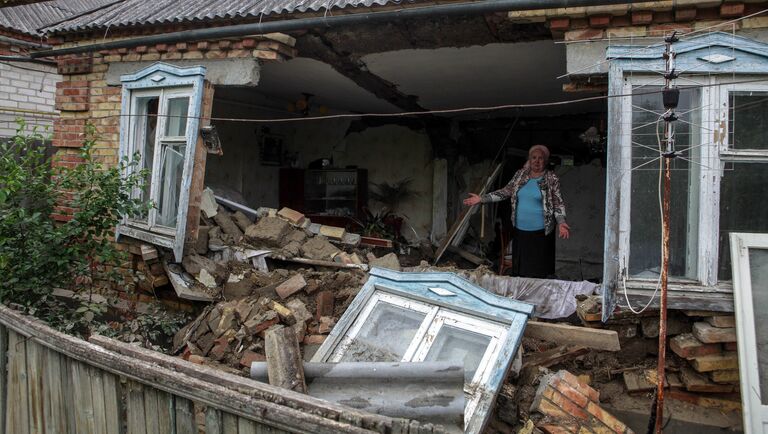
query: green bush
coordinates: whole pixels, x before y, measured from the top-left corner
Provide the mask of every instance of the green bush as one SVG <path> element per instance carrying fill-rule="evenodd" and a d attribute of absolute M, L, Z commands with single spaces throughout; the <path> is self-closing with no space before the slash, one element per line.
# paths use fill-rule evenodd
<path fill-rule="evenodd" d="M 123 215 L 135 215 L 146 211 L 150 205 L 132 197 L 131 192 L 144 187 L 146 173 L 138 169 L 138 158 L 120 160 L 116 165 L 107 167 L 94 159 L 95 127 L 87 124 L 83 147 L 78 150 L 83 162 L 72 167 L 53 168 L 43 145 L 47 138 L 35 129 L 28 133 L 21 121 L 16 135 L 0 145 L 0 275 L 0 302 L 6 304 L 15 303 L 60 328 L 80 331 L 101 309 L 86 303 L 78 309 L 65 310 L 51 295 L 54 288 L 63 288 L 92 295 L 96 282 L 106 282 L 115 286 L 127 284 L 113 269 L 126 259 L 112 241 L 114 229 Z M 50 218 L 57 204 L 74 208 L 72 219 L 61 224 Z"/>

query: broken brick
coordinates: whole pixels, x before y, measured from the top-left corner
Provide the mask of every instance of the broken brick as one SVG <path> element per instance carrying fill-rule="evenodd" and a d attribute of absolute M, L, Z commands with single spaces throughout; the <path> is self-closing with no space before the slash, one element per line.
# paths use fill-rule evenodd
<path fill-rule="evenodd" d="M 244 367 L 249 368 L 253 362 L 261 362 L 266 361 L 266 356 L 262 354 L 257 353 L 250 351 L 245 351 L 239 361 L 240 365 Z"/>
<path fill-rule="evenodd" d="M 251 336 L 261 334 L 270 327 L 278 323 L 279 321 L 279 317 L 277 313 L 273 311 L 268 311 L 257 315 L 246 321 L 244 325 L 247 331 Z"/>
<path fill-rule="evenodd" d="M 306 286 L 306 282 L 302 275 L 296 274 L 281 284 L 277 286 L 275 290 L 281 299 L 285 299 L 292 295 L 301 290 Z"/>
<path fill-rule="evenodd" d="M 737 354 L 733 352 L 725 352 L 727 353 L 709 355 L 693 358 L 691 362 L 692 366 L 699 372 L 707 372 L 721 370 L 729 370 L 738 369 L 738 361 Z"/>
<path fill-rule="evenodd" d="M 331 331 L 334 326 L 336 322 L 335 318 L 330 317 L 326 316 L 322 316 L 319 320 L 318 333 L 321 334 L 327 334 Z"/>
<path fill-rule="evenodd" d="M 321 291 L 316 298 L 316 317 L 319 318 L 326 316 L 333 316 L 335 307 L 335 297 L 332 291 Z"/>
<path fill-rule="evenodd" d="M 290 208 L 285 207 L 278 211 L 278 216 L 286 220 L 295 225 L 300 226 L 305 222 L 305 216 L 301 213 L 297 211 Z"/>
<path fill-rule="evenodd" d="M 328 336 L 322 335 L 308 335 L 304 337 L 303 343 L 306 345 L 320 345 L 324 342 L 327 337 Z"/>

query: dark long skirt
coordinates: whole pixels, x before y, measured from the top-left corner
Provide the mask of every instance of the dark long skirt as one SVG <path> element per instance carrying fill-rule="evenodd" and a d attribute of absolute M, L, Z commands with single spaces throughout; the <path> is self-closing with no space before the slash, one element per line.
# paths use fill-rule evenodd
<path fill-rule="evenodd" d="M 540 278 L 555 278 L 555 254 L 556 248 L 555 231 L 546 236 L 544 230 L 536 231 L 524 231 L 514 228 L 513 237 L 511 274 L 514 276 Z"/>

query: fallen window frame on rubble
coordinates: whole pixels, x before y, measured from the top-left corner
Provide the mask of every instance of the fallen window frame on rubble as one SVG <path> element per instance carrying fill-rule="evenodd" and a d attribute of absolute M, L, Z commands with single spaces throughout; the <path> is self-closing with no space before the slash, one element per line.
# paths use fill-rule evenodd
<path fill-rule="evenodd" d="M 370 325 L 370 316 L 377 305 L 424 314 L 400 360 L 390 361 L 417 362 L 429 359 L 429 354 L 444 327 L 452 327 L 468 334 L 485 335 L 490 339 L 484 354 L 478 362 L 476 371 L 470 382 L 465 384 L 466 403 L 464 428 L 466 433 L 481 433 L 491 412 L 495 398 L 520 344 L 526 323 L 533 313 L 534 305 L 497 296 L 452 273 L 438 272 L 405 273 L 373 267 L 370 272 L 370 277 L 323 344 L 312 358 L 312 362 L 337 362 L 342 360 L 357 335 L 366 325 Z"/>

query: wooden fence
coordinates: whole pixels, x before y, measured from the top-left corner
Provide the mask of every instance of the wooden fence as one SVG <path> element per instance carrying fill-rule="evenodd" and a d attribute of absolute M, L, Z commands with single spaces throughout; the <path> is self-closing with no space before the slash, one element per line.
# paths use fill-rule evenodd
<path fill-rule="evenodd" d="M 99 336 L 93 336 L 89 342 L 55 331 L 37 320 L 0 305 L 0 425 L 7 434 L 197 434 L 326 433 L 443 433 L 442 427 L 367 413 L 268 385 Z"/>

